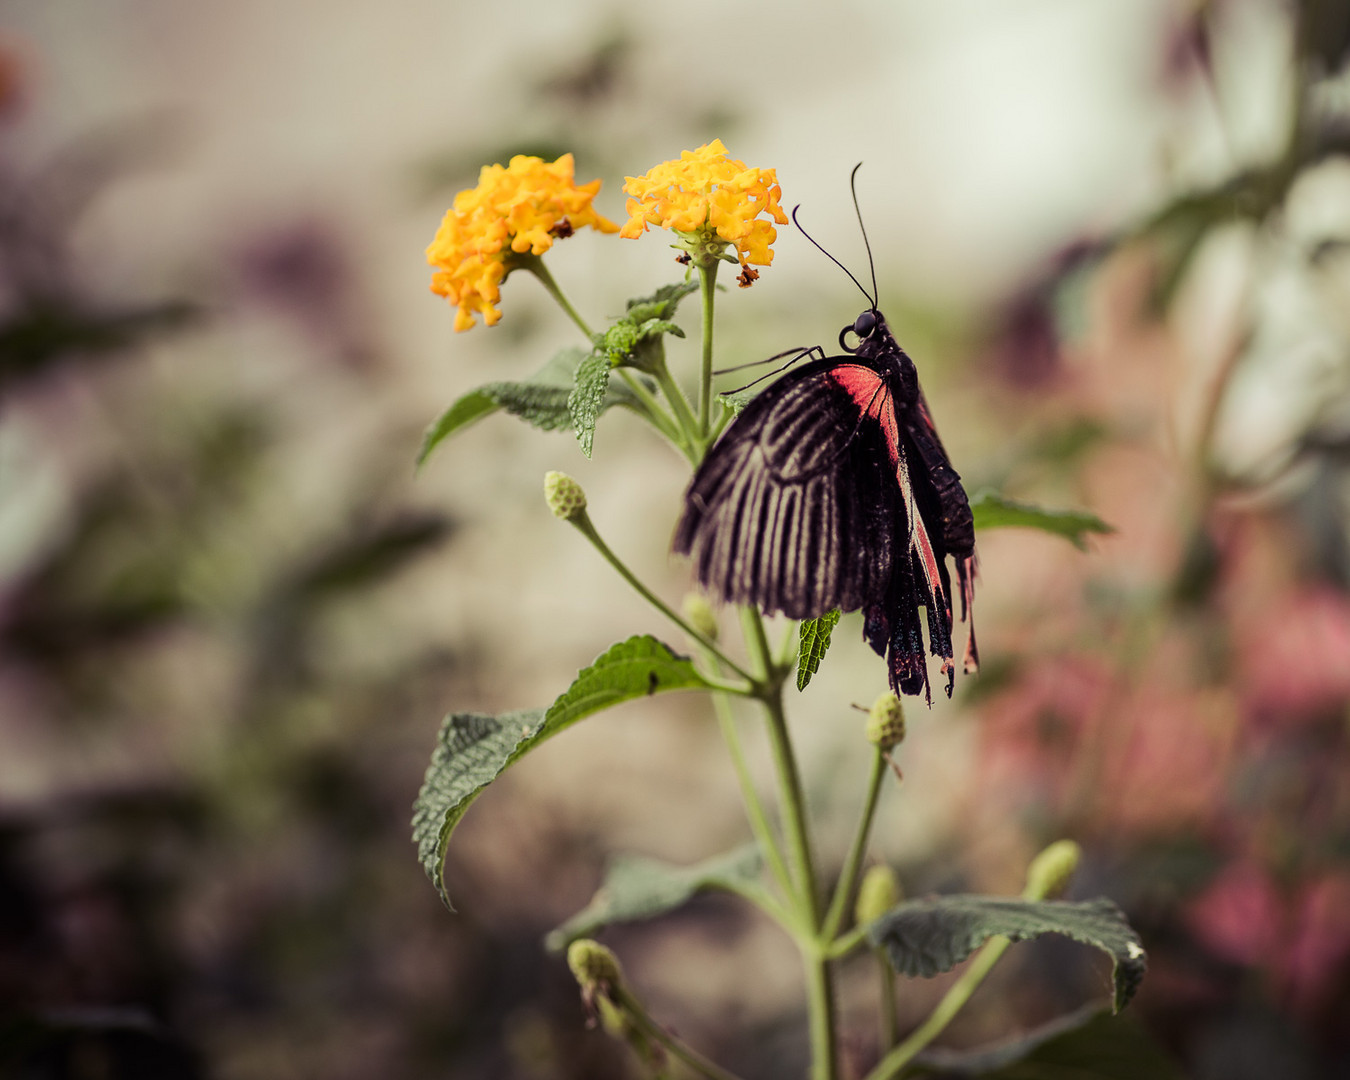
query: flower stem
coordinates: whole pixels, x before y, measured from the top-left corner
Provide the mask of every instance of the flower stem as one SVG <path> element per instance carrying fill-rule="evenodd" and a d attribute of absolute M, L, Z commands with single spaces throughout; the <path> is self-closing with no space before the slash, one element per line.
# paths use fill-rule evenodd
<path fill-rule="evenodd" d="M 682 435 L 679 424 L 670 415 L 636 375 L 622 367 L 615 370 L 644 407 L 638 412 L 649 420 L 665 438 L 674 445 L 693 463 L 694 458 Z"/>
<path fill-rule="evenodd" d="M 699 390 L 699 412 L 698 433 L 706 445 L 711 428 L 711 401 L 715 286 L 718 264 L 718 260 L 712 259 L 699 264 L 702 308 L 702 359 Z"/>
<path fill-rule="evenodd" d="M 698 1074 L 710 1080 L 740 1080 L 736 1075 L 724 1069 L 689 1046 L 652 1019 L 634 995 L 624 987 L 620 986 L 613 991 L 614 1000 L 624 1011 L 628 1020 L 640 1031 L 663 1047 L 673 1056 Z"/>
<path fill-rule="evenodd" d="M 882 1059 L 864 1080 L 887 1080 L 898 1075 L 903 1068 L 938 1036 L 958 1013 L 997 963 L 1011 943 L 1007 937 L 995 937 L 987 942 L 921 1026 Z"/>
<path fill-rule="evenodd" d="M 793 892 L 792 880 L 779 845 L 774 835 L 762 802 L 759 798 L 744 755 L 730 702 L 725 694 L 713 694 L 714 707 L 722 734 L 729 751 L 740 788 L 750 826 L 774 876 L 785 896 L 791 897 Z M 699 644 L 705 663 L 720 675 L 720 664 L 708 649 Z"/>
<path fill-rule="evenodd" d="M 513 255 L 517 268 L 527 270 L 533 274 L 585 336 L 589 343 L 593 338 L 593 333 L 587 324 L 565 296 L 541 258 L 527 254 Z"/>
<path fill-rule="evenodd" d="M 794 900 L 802 921 L 816 933 L 812 947 L 803 951 L 812 1054 L 812 1080 L 835 1080 L 837 1073 L 834 995 L 830 962 L 820 933 L 821 917 L 803 790 L 787 727 L 782 697 L 784 669 L 776 664 L 759 611 L 751 606 L 742 609 L 743 632 L 761 675 L 756 681 L 767 716 L 768 735 L 779 784 L 781 808 L 796 885 Z"/>
<path fill-rule="evenodd" d="M 687 634 L 714 655 L 719 661 L 753 686 L 758 684 L 756 679 L 722 652 L 713 641 L 694 627 L 667 605 L 636 577 L 600 537 L 585 510 L 567 520 L 582 533 L 629 585 L 654 607 Z M 750 688 L 721 684 L 713 684 L 721 691 L 746 696 L 755 692 Z"/>
<path fill-rule="evenodd" d="M 843 924 L 849 902 L 855 889 L 859 872 L 878 804 L 882 781 L 886 771 L 886 760 L 881 750 L 874 749 L 867 790 L 857 831 L 837 883 L 833 898 L 822 925 L 821 936 L 824 941 L 832 941 Z"/>
<path fill-rule="evenodd" d="M 875 957 L 879 973 L 880 985 L 880 1029 L 881 1046 L 884 1052 L 895 1046 L 898 1041 L 898 1031 L 896 1013 L 895 973 L 884 953 L 878 950 Z"/>
<path fill-rule="evenodd" d="M 664 395 L 670 403 L 675 419 L 682 432 L 687 455 L 696 466 L 702 457 L 703 440 L 700 425 L 693 413 L 685 395 L 671 375 L 663 357 L 655 368 L 655 375 Z"/>

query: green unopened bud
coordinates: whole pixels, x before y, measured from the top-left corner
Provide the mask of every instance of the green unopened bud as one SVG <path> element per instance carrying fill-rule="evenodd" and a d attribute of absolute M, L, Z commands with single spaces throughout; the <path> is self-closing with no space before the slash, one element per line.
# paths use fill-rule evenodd
<path fill-rule="evenodd" d="M 691 592 L 685 596 L 683 603 L 683 611 L 690 624 L 712 642 L 717 640 L 719 629 L 710 603 L 701 593 Z"/>
<path fill-rule="evenodd" d="M 585 512 L 587 504 L 585 494 L 579 483 L 571 477 L 561 472 L 551 471 L 546 474 L 544 481 L 544 493 L 551 512 L 560 519 L 574 522 Z"/>
<path fill-rule="evenodd" d="M 889 866 L 879 864 L 868 868 L 861 881 L 855 908 L 855 920 L 859 926 L 869 925 L 897 905 L 902 897 L 898 879 Z"/>
<path fill-rule="evenodd" d="M 571 943 L 567 952 L 567 963 L 586 997 L 592 997 L 598 994 L 606 994 L 621 983 L 621 975 L 619 964 L 615 955 L 610 949 L 591 939 L 580 939 Z"/>
<path fill-rule="evenodd" d="M 1024 896 L 1031 899 L 1054 899 L 1065 891 L 1081 858 L 1081 849 L 1075 841 L 1063 839 L 1051 844 L 1033 859 L 1027 871 L 1027 880 Z"/>
<path fill-rule="evenodd" d="M 905 719 L 902 705 L 898 697 L 891 691 L 887 691 L 878 697 L 869 711 L 866 732 L 868 740 L 882 751 L 888 751 L 903 741 L 906 733 Z"/>

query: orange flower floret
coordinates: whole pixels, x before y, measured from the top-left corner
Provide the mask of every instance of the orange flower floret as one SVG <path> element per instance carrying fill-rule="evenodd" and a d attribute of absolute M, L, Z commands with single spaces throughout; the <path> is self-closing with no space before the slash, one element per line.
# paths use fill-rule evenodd
<path fill-rule="evenodd" d="M 606 233 L 618 232 L 618 226 L 597 213 L 590 204 L 602 185 L 599 179 L 583 185 L 574 184 L 574 157 L 569 152 L 550 164 L 537 157 L 516 155 L 505 168 L 498 164 L 482 167 L 477 188 L 459 192 L 426 253 L 428 263 L 435 268 L 430 289 L 458 306 L 454 329 L 461 332 L 475 325 L 474 314 L 481 314 L 486 325 L 493 326 L 500 320 L 500 284 L 514 267 L 511 255 L 542 255 L 556 239 L 570 235 L 576 229 L 586 225 Z"/>
<path fill-rule="evenodd" d="M 635 239 L 653 225 L 681 233 L 713 232 L 725 242 L 735 246 L 741 264 L 770 265 L 773 255 L 771 248 L 777 231 L 763 213 L 781 225 L 789 220 L 779 205 L 781 194 L 774 169 L 749 168 L 741 161 L 730 158 L 720 138 L 693 151 L 683 151 L 679 160 L 660 164 L 641 177 L 627 177 L 624 189 L 631 197 L 626 205 L 630 218 L 619 235 Z"/>

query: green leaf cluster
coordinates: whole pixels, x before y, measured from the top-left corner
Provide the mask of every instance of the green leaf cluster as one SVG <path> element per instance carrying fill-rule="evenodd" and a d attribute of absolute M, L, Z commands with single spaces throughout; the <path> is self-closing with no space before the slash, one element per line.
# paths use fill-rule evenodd
<path fill-rule="evenodd" d="M 559 352 L 534 374 L 525 380 L 489 382 L 456 399 L 426 430 L 416 461 L 419 468 L 445 439 L 484 417 L 503 410 L 542 430 L 551 431 L 569 428 L 573 422 L 568 402 L 580 368 L 591 354 L 580 348 L 568 348 Z M 595 416 L 616 405 L 634 408 L 637 400 L 628 388 L 616 387 L 607 391 L 602 388 Z"/>
<path fill-rule="evenodd" d="M 661 286 L 652 296 L 631 299 L 627 302 L 626 313 L 602 333 L 595 335 L 593 348 L 576 369 L 574 384 L 567 401 L 571 424 L 586 457 L 591 457 L 596 423 L 603 409 L 611 371 L 618 367 L 629 367 L 650 375 L 660 374 L 665 364 L 661 338 L 667 334 L 683 338 L 685 332 L 670 319 L 681 299 L 697 289 L 697 281 Z"/>

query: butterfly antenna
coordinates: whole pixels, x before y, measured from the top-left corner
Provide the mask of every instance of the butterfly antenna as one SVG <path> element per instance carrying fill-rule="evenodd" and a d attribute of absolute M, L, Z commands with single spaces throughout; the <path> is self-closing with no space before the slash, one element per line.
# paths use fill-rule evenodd
<path fill-rule="evenodd" d="M 852 171 L 850 177 L 850 186 L 856 214 L 858 219 L 869 261 L 873 290 L 872 299 L 873 309 L 877 305 L 879 298 L 876 279 L 875 266 L 869 242 L 863 221 L 856 191 L 856 175 L 863 162 L 859 162 Z"/>
<path fill-rule="evenodd" d="M 792 210 L 792 219 L 794 224 L 811 243 L 845 273 L 859 289 L 868 300 L 872 308 L 876 307 L 876 298 L 868 293 L 855 276 L 836 258 L 825 249 L 801 226 L 797 216 L 800 204 Z"/>

